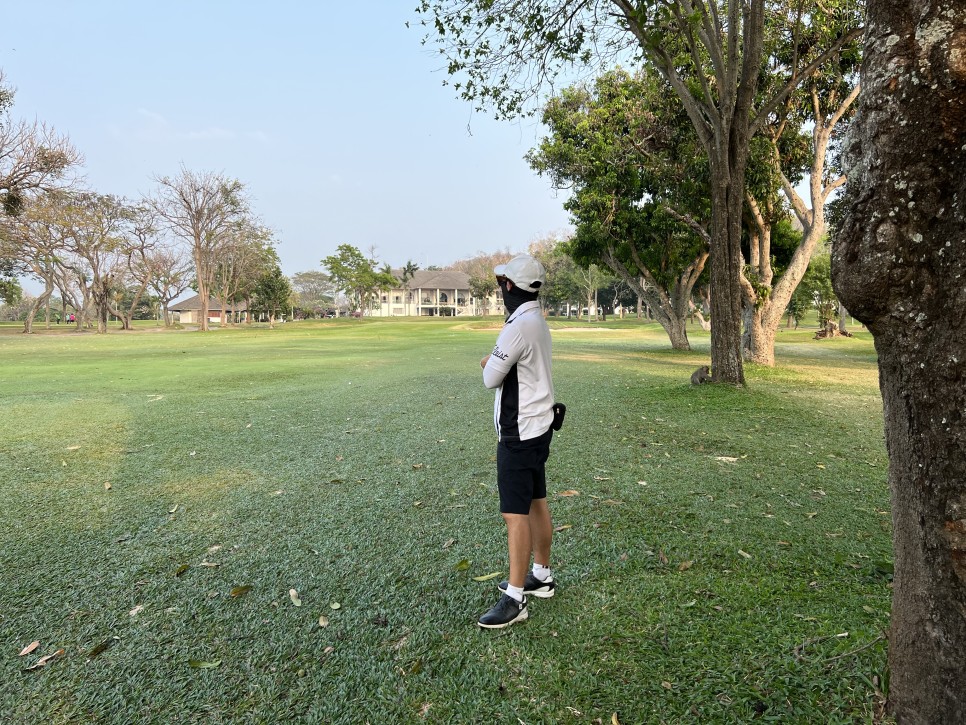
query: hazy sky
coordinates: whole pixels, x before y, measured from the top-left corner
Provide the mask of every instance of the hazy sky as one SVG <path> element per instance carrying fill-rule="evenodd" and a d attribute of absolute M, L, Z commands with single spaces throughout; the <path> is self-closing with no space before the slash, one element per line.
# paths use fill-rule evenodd
<path fill-rule="evenodd" d="M 364 250 L 375 244 L 378 259 L 398 267 L 411 258 L 421 266 L 444 265 L 480 251 L 524 250 L 532 240 L 569 227 L 560 196 L 521 158 L 540 139 L 541 129 L 532 119 L 509 124 L 475 113 L 443 83 L 442 61 L 425 45 L 413 9 L 417 0 L 377 0 L 366 3 L 280 0 L 256 3 L 245 0 L 141 2 L 128 0 L 58 1 L 7 3 L 0 32 L 0 64 L 16 93 L 13 117 L 45 121 L 69 137 L 85 158 L 86 183 L 96 191 L 135 198 L 153 189 L 152 175 L 175 175 L 182 164 L 194 171 L 214 171 L 241 180 L 250 191 L 255 211 L 277 234 L 284 273 L 320 269 L 320 260 L 345 242 Z"/>

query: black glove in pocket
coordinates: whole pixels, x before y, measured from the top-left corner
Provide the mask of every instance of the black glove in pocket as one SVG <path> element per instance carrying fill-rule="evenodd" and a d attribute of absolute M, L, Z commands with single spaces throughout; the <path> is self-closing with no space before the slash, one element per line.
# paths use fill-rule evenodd
<path fill-rule="evenodd" d="M 559 431 L 563 425 L 566 412 L 566 405 L 562 403 L 556 402 L 553 405 L 553 419 L 551 427 L 554 431 Z"/>

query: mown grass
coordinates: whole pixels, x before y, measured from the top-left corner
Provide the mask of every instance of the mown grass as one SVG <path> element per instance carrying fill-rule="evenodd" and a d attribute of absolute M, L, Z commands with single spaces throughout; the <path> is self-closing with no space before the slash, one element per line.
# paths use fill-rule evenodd
<path fill-rule="evenodd" d="M 780 333 L 776 368 L 749 368 L 747 390 L 688 385 L 690 372 L 709 358 L 707 336 L 692 330 L 693 353 L 674 353 L 654 325 L 554 323 L 555 388 L 568 407 L 567 427 L 555 437 L 549 470 L 558 596 L 532 602 L 530 620 L 500 632 L 479 631 L 474 619 L 496 599 L 495 581 L 472 578 L 506 570 L 505 538 L 495 490 L 491 394 L 481 384 L 477 360 L 492 347 L 497 321 L 335 321 L 200 333 L 0 335 L 0 496 L 0 710 L 3 722 L 196 723 L 594 723 L 619 723 L 871 722 L 881 699 L 890 596 L 890 546 L 886 466 L 874 352 L 869 337 L 816 342 L 808 330 Z M 62 647 L 64 654 L 36 672 L 24 668 Z M 30 656 L 16 654 L 33 639 L 42 643 Z"/>

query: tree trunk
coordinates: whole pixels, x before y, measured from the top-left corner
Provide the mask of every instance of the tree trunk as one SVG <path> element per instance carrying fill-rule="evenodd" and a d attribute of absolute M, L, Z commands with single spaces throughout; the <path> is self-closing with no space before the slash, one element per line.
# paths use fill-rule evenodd
<path fill-rule="evenodd" d="M 838 321 L 839 329 L 843 335 L 848 335 L 847 326 L 847 319 L 849 315 L 847 310 L 844 305 L 840 301 L 839 306 L 839 323 Z"/>
<path fill-rule="evenodd" d="M 744 200 L 744 159 L 739 163 L 732 159 L 731 174 L 727 172 L 728 165 L 712 160 L 712 216 L 711 293 L 711 352 L 713 382 L 744 385 L 741 353 L 741 294 L 739 282 L 742 266 L 741 245 L 741 224 Z"/>
<path fill-rule="evenodd" d="M 878 355 L 892 503 L 895 570 L 889 651 L 890 679 L 889 708 L 899 723 L 966 723 L 966 403 L 966 327 L 959 318 L 966 305 L 966 20 L 966 5 L 952 0 L 869 0 L 867 46 L 862 72 L 863 97 L 849 147 L 850 174 L 846 200 L 848 213 L 833 249 L 832 273 L 835 292 L 849 311 L 872 331 Z"/>

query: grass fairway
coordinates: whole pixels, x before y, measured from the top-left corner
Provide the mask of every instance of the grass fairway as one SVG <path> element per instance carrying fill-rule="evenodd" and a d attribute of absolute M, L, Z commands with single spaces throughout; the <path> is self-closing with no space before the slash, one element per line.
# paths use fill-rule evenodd
<path fill-rule="evenodd" d="M 776 369 L 747 368 L 748 390 L 688 386 L 690 372 L 709 358 L 708 336 L 692 332 L 694 352 L 672 353 L 660 327 L 615 321 L 597 326 L 553 322 L 557 397 L 569 405 L 566 427 L 555 437 L 548 469 L 558 595 L 530 603 L 530 619 L 503 631 L 481 631 L 474 620 L 497 599 L 496 582 L 507 573 L 505 538 L 495 487 L 492 392 L 483 389 L 478 360 L 493 347 L 498 320 L 337 321 L 199 333 L 0 334 L 0 572 L 0 721 L 15 723 L 610 723 L 615 712 L 620 723 L 872 722 L 886 675 L 883 633 L 889 622 L 891 563 L 886 460 L 874 351 L 869 336 L 818 342 L 806 331 L 779 333 Z M 61 648 L 64 653 L 33 672 L 24 668 Z M 42 644 L 28 656 L 17 653 L 35 639 Z"/>

